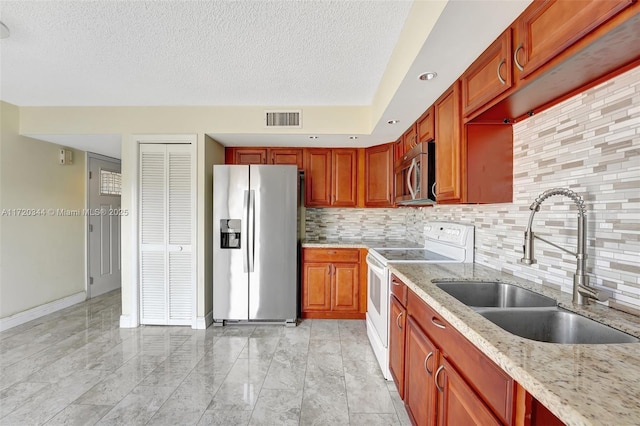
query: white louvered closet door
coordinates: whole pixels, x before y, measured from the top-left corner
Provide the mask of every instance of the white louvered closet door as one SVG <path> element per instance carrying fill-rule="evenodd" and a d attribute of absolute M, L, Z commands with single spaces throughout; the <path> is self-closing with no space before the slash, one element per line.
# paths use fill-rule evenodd
<path fill-rule="evenodd" d="M 193 318 L 193 288 L 194 268 L 192 244 L 195 182 L 192 167 L 191 146 L 187 144 L 140 144 L 140 243 L 141 323 L 163 325 L 191 325 Z"/>

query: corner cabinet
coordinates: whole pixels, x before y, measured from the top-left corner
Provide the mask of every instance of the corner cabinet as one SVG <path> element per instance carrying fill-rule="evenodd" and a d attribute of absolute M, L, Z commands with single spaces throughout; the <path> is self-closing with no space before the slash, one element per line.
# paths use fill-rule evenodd
<path fill-rule="evenodd" d="M 358 149 L 334 149 L 314 148 L 305 150 L 305 206 L 310 207 L 356 207 L 357 203 Z"/>
<path fill-rule="evenodd" d="M 462 174 L 466 171 L 462 169 L 463 159 L 462 123 L 460 103 L 460 81 L 456 81 L 435 103 L 435 154 L 436 168 L 435 172 L 436 178 L 436 202 L 441 203 L 456 203 L 463 202 L 463 189 L 462 184 L 464 180 Z"/>
<path fill-rule="evenodd" d="M 360 249 L 346 249 L 302 248 L 302 289 L 301 314 L 302 318 L 323 318 L 364 319 L 366 307 L 363 312 L 363 295 L 366 302 L 366 284 L 362 285 L 361 271 L 362 266 Z"/>

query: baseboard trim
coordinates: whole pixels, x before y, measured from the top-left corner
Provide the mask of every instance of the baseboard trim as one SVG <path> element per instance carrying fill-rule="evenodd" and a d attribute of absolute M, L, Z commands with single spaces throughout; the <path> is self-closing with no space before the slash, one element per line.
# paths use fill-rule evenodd
<path fill-rule="evenodd" d="M 197 317 L 196 320 L 196 325 L 195 329 L 205 329 L 209 327 L 213 322 L 213 314 L 211 310 L 205 317 Z"/>
<path fill-rule="evenodd" d="M 134 318 L 129 315 L 121 315 L 120 318 L 120 328 L 135 328 L 139 327 L 139 323 Z"/>
<path fill-rule="evenodd" d="M 77 293 L 49 303 L 44 304 L 4 318 L 0 318 L 0 332 L 10 329 L 17 326 L 69 307 L 82 302 L 86 301 L 86 292 L 82 291 Z"/>

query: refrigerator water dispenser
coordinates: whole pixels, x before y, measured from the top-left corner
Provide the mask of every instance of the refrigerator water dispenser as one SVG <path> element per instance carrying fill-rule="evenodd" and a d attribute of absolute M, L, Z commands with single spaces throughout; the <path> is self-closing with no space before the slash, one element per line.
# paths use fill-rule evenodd
<path fill-rule="evenodd" d="M 241 219 L 220 219 L 220 239 L 221 249 L 240 249 L 241 247 L 240 243 L 241 237 Z"/>

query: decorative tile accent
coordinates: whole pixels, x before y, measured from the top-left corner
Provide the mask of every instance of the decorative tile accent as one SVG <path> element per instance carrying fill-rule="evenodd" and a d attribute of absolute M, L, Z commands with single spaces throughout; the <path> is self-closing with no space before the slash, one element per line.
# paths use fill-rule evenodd
<path fill-rule="evenodd" d="M 521 122 L 514 125 L 514 191 L 512 203 L 485 205 L 445 205 L 423 208 L 375 209 L 309 209 L 307 228 L 315 238 L 336 238 L 344 233 L 350 236 L 396 236 L 421 242 L 425 239 L 421 235 L 424 221 L 443 220 L 471 223 L 476 226 L 476 262 L 539 283 L 556 286 L 570 293 L 576 262 L 574 257 L 538 240 L 535 244 L 536 265 L 528 266 L 518 263 L 522 256 L 523 236 L 530 213 L 529 206 L 540 193 L 554 187 L 568 187 L 584 197 L 587 208 L 587 266 L 591 284 L 612 291 L 612 303 L 619 307 L 640 308 L 640 67 L 631 70 Z M 540 235 L 572 251 L 576 248 L 577 210 L 569 199 L 553 197 L 544 202 L 534 221 L 533 229 Z"/>

